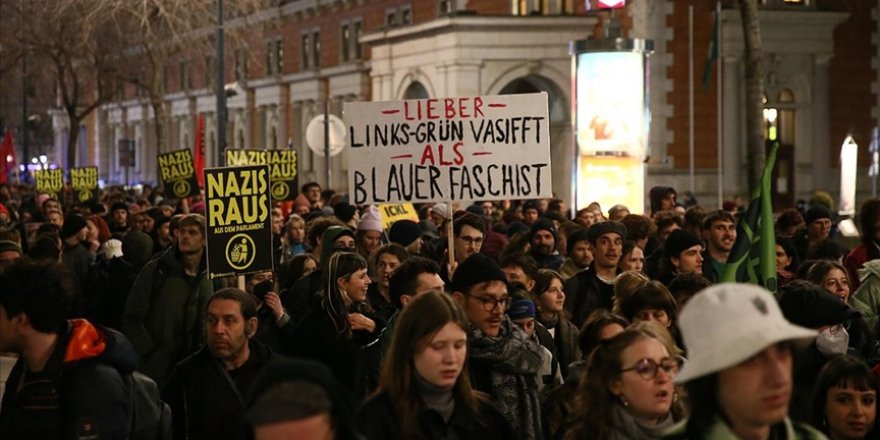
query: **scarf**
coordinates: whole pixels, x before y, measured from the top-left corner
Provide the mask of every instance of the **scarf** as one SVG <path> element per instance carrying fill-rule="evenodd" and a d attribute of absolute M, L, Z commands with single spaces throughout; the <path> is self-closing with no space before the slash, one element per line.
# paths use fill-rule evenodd
<path fill-rule="evenodd" d="M 613 428 L 612 437 L 613 440 L 651 440 L 663 438 L 663 433 L 675 424 L 670 412 L 658 424 L 651 426 L 645 425 L 636 420 L 627 410 L 618 403 L 613 403 L 611 420 Z"/>
<path fill-rule="evenodd" d="M 508 318 L 504 319 L 497 337 L 486 336 L 478 328 L 472 327 L 470 331 L 468 358 L 473 362 L 488 368 L 492 399 L 501 413 L 523 440 L 532 440 L 539 439 L 541 434 L 540 411 L 536 381 L 542 367 L 542 346 L 531 338 Z"/>
<path fill-rule="evenodd" d="M 448 423 L 455 407 L 455 402 L 451 388 L 440 387 L 430 383 L 424 379 L 421 375 L 416 372 L 414 376 L 416 388 L 424 403 L 427 408 L 436 412 L 443 418 L 444 422 Z"/>

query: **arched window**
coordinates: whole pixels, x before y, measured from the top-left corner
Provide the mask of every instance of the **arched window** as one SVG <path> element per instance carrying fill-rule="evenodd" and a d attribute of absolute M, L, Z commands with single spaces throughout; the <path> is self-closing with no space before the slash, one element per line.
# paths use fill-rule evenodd
<path fill-rule="evenodd" d="M 409 100 L 420 99 L 427 99 L 430 97 L 428 91 L 421 82 L 417 81 L 413 81 L 407 88 L 404 93 L 403 99 Z"/>

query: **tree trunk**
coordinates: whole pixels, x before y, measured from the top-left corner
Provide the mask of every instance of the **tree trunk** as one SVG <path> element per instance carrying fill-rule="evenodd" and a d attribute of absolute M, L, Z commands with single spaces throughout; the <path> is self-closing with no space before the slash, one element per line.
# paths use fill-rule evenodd
<path fill-rule="evenodd" d="M 747 183 L 750 195 L 759 182 L 766 159 L 765 135 L 763 112 L 764 83 L 763 74 L 763 53 L 760 26 L 758 18 L 757 0 L 739 0 L 745 45 L 745 69 L 746 103 L 745 107 L 746 125 L 747 159 L 748 170 L 747 175 Z"/>
<path fill-rule="evenodd" d="M 69 123 L 67 149 L 67 161 L 66 165 L 68 169 L 77 166 L 76 160 L 77 156 L 80 119 L 76 117 L 75 112 L 68 111 L 67 114 Z M 61 164 L 62 168 L 65 164 Z"/>

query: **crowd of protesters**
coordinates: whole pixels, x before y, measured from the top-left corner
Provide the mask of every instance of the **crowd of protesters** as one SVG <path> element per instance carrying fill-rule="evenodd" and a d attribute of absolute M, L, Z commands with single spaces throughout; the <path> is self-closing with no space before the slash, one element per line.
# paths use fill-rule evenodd
<path fill-rule="evenodd" d="M 275 203 L 272 212 L 274 270 L 217 280 L 207 278 L 205 204 L 198 198 L 170 201 L 148 186 L 137 192 L 110 188 L 99 200 L 67 204 L 24 185 L 0 187 L 0 352 L 17 357 L 0 405 L 0 438 L 130 438 L 147 424 L 135 408 L 133 377 L 153 385 L 169 415 L 152 426 L 154 438 L 197 439 L 600 439 L 880 439 L 875 422 L 880 364 L 880 198 L 865 201 L 856 217 L 862 241 L 851 250 L 839 239 L 830 196 L 818 192 L 806 207 L 778 212 L 775 220 L 778 293 L 750 284 L 721 282 L 737 236 L 740 207 L 733 201 L 714 211 L 668 187 L 651 187 L 646 215 L 619 204 L 605 210 L 596 203 L 573 213 L 560 199 L 416 205 L 418 219 L 398 220 L 386 229 L 376 206 L 351 206 L 345 197 L 310 181 L 295 201 Z"/>

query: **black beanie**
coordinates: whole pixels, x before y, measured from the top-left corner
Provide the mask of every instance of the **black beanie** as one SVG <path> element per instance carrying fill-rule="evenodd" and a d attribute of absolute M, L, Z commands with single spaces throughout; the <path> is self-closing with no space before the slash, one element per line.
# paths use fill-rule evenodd
<path fill-rule="evenodd" d="M 452 291 L 467 294 L 470 288 L 477 284 L 488 281 L 501 281 L 506 283 L 507 279 L 505 275 L 494 260 L 482 254 L 477 253 L 470 256 L 460 263 L 454 272 L 450 287 Z"/>
<path fill-rule="evenodd" d="M 827 291 L 822 287 L 800 282 L 794 282 L 782 289 L 782 293 L 779 299 L 780 308 L 784 316 L 793 324 L 814 329 L 824 326 L 831 326 L 844 323 L 859 314 L 840 299 Z"/>
<path fill-rule="evenodd" d="M 80 214 L 70 214 L 65 217 L 60 233 L 61 240 L 63 240 L 75 235 L 84 228 L 88 227 L 86 221 Z"/>
<path fill-rule="evenodd" d="M 812 205 L 807 211 L 804 217 L 806 225 L 808 225 L 817 220 L 824 219 L 828 219 L 833 221 L 832 214 L 830 210 L 826 207 L 822 205 Z"/>
<path fill-rule="evenodd" d="M 116 202 L 111 205 L 110 212 L 111 216 L 116 210 L 120 210 L 120 209 L 128 211 L 128 206 L 126 203 L 122 202 Z"/>
<path fill-rule="evenodd" d="M 354 206 L 348 203 L 344 202 L 339 202 L 332 206 L 334 214 L 338 219 L 344 223 L 348 222 L 354 217 L 356 210 Z"/>
<path fill-rule="evenodd" d="M 669 235 L 664 245 L 666 258 L 679 257 L 680 253 L 687 249 L 697 245 L 702 245 L 702 242 L 691 232 L 681 229 L 676 229 Z"/>
<path fill-rule="evenodd" d="M 389 232 L 389 240 L 402 246 L 406 247 L 421 237 L 422 233 L 422 230 L 417 223 L 411 220 L 404 219 L 394 222 L 392 225 Z"/>
<path fill-rule="evenodd" d="M 124 260 L 136 267 L 140 267 L 147 263 L 152 255 L 153 247 L 153 242 L 149 235 L 137 230 L 133 230 L 126 233 L 122 241 L 122 250 Z"/>
<path fill-rule="evenodd" d="M 533 223 L 530 229 L 530 238 L 533 237 L 536 232 L 540 230 L 545 230 L 549 231 L 553 235 L 554 241 L 557 239 L 557 232 L 555 227 L 553 221 L 547 218 L 542 217 Z"/>

